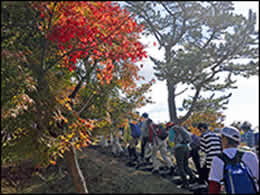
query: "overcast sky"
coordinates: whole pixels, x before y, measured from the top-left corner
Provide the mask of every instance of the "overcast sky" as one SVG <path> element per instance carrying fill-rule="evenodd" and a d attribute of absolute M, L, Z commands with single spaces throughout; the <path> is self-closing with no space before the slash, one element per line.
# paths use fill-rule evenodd
<path fill-rule="evenodd" d="M 238 88 L 229 91 L 226 93 L 232 92 L 232 95 L 227 106 L 228 108 L 223 112 L 226 116 L 225 125 L 230 125 L 234 121 L 242 121 L 247 120 L 252 123 L 252 127 L 258 126 L 259 122 L 259 77 L 254 76 L 248 79 L 241 77 L 237 77 L 237 83 Z M 168 102 L 168 93 L 166 85 L 166 82 L 157 81 L 153 86 L 150 95 L 155 104 L 149 104 L 138 110 L 141 114 L 145 112 L 149 113 L 150 118 L 156 122 L 162 122 L 169 121 Z M 259 1 L 234 1 L 235 13 L 242 14 L 248 18 L 248 10 L 251 9 L 257 14 L 257 20 L 256 29 L 258 29 L 259 23 Z M 147 51 L 149 55 L 154 57 L 158 59 L 162 59 L 163 52 L 159 50 L 155 47 L 153 45 L 154 40 L 152 36 L 147 38 L 142 38 L 141 40 L 144 44 L 148 44 Z M 144 76 L 146 80 L 150 80 L 155 77 L 153 74 L 153 63 L 147 59 L 143 61 L 144 67 L 139 73 Z M 177 107 L 181 104 L 183 96 L 177 99 Z"/>

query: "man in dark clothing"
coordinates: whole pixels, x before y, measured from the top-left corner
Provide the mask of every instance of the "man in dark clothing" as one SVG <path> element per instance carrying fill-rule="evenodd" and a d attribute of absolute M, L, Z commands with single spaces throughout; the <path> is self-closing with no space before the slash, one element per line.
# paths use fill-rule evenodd
<path fill-rule="evenodd" d="M 198 174 L 200 171 L 200 157 L 199 153 L 200 145 L 200 137 L 194 134 L 192 134 L 191 137 L 192 137 L 192 141 L 190 145 L 191 149 L 190 152 L 190 156 L 192 159 L 196 168 Z"/>
<path fill-rule="evenodd" d="M 189 153 L 189 149 L 188 145 L 191 143 L 192 139 L 190 133 L 184 128 L 178 125 L 173 126 L 173 128 L 175 132 L 174 141 L 174 150 L 177 166 L 177 168 L 182 180 L 182 188 L 188 188 L 188 185 L 194 182 L 196 178 L 189 167 L 188 163 Z M 188 181 L 186 177 L 186 175 L 188 175 L 190 176 L 190 180 Z"/>
<path fill-rule="evenodd" d="M 142 116 L 144 119 L 143 123 L 142 121 L 141 132 L 141 153 L 140 155 L 142 160 L 144 160 L 145 152 L 145 147 L 146 147 L 149 140 L 148 127 L 148 123 L 147 121 L 149 120 L 148 115 L 147 113 L 143 113 Z"/>

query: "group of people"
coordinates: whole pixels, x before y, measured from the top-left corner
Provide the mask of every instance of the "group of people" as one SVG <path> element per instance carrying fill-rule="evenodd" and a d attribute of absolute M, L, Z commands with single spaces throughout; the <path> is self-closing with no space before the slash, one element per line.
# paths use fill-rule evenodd
<path fill-rule="evenodd" d="M 167 174 L 171 176 L 178 175 L 181 177 L 181 187 L 188 189 L 194 189 L 199 186 L 206 186 L 207 193 L 219 193 L 224 190 L 228 193 L 248 193 L 248 189 L 250 193 L 259 191 L 258 187 L 259 175 L 259 159 L 255 152 L 247 151 L 242 151 L 238 149 L 241 141 L 250 147 L 257 144 L 252 142 L 252 137 L 250 128 L 250 124 L 246 122 L 242 125 L 240 130 L 234 127 L 225 127 L 216 131 L 209 130 L 208 124 L 203 122 L 199 123 L 197 127 L 200 131 L 201 135 L 197 136 L 185 128 L 173 122 L 169 122 L 164 126 L 159 124 L 155 124 L 149 117 L 148 113 L 143 113 L 141 120 L 135 124 L 130 123 L 128 127 L 121 130 L 127 144 L 127 149 L 130 162 L 147 162 L 151 161 L 153 174 L 160 174 L 160 162 L 158 158 L 158 151 L 167 164 L 168 170 Z M 118 137 L 112 146 L 113 153 L 123 151 L 120 145 Z M 245 180 L 238 181 L 241 176 L 236 176 L 237 173 L 244 173 L 245 170 L 246 175 L 251 181 Z M 189 167 L 189 158 L 193 159 L 197 174 Z M 141 149 L 140 155 L 136 152 L 136 147 L 140 139 Z M 176 166 L 173 161 L 170 157 L 174 157 L 176 161 Z M 168 148 L 171 152 L 171 156 L 168 155 Z M 235 178 L 230 181 L 233 176 Z M 242 134 L 241 130 L 244 130 Z M 249 186 L 251 182 L 252 186 Z"/>

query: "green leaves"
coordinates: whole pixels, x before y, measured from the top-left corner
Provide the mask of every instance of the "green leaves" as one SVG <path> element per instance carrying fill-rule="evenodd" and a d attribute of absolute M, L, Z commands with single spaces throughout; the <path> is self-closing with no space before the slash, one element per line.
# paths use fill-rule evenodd
<path fill-rule="evenodd" d="M 155 74 L 159 80 L 166 80 L 169 88 L 170 89 L 183 85 L 197 89 L 190 103 L 194 107 L 188 107 L 189 111 L 194 111 L 201 106 L 198 98 L 202 91 L 224 91 L 228 89 L 236 88 L 235 84 L 236 80 L 231 80 L 232 75 L 238 75 L 248 77 L 259 74 L 259 67 L 257 67 L 259 54 L 258 49 L 258 40 L 254 30 L 255 20 L 256 16 L 250 9 L 248 19 L 240 15 L 235 15 L 232 2 L 170 2 L 160 2 L 155 2 L 156 6 L 150 7 L 151 3 L 145 2 L 127 2 L 126 7 L 137 15 L 139 22 L 142 22 L 147 27 L 145 32 L 151 33 L 157 39 L 159 46 L 164 48 L 165 52 L 163 61 L 150 57 L 154 64 Z M 171 120 L 177 120 L 175 98 L 175 94 L 169 93 L 169 100 Z M 212 102 L 216 109 L 221 108 L 218 98 L 206 100 Z M 239 63 L 239 59 L 245 60 L 243 64 Z M 151 9 L 144 9 L 147 5 Z M 160 10 L 160 14 L 156 14 L 157 10 Z M 187 112 L 187 117 L 192 112 Z M 223 77 L 228 73 L 227 78 Z"/>

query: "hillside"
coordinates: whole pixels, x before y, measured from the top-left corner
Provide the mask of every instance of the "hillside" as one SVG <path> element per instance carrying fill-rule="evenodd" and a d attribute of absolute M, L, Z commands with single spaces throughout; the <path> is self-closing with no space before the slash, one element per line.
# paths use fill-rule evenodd
<path fill-rule="evenodd" d="M 81 152 L 79 152 L 79 163 L 87 182 L 89 193 L 177 193 L 191 193 L 191 192 L 175 187 L 177 186 L 161 176 L 155 176 L 150 173 L 152 172 L 138 170 L 126 166 L 125 158 L 113 157 L 110 152 L 109 148 L 105 149 L 98 147 L 90 147 L 85 149 Z M 51 168 L 41 175 L 41 176 L 33 174 L 32 177 L 23 177 L 23 179 L 17 179 L 16 183 L 16 187 L 8 185 L 6 179 L 1 180 L 2 193 L 64 193 L 75 192 L 73 188 L 72 181 L 70 177 L 67 173 L 66 169 L 59 173 L 58 179 L 54 177 L 55 172 L 55 168 Z M 15 172 L 21 176 L 16 178 L 21 178 L 22 171 Z M 59 163 L 59 167 L 64 167 L 63 162 Z"/>

